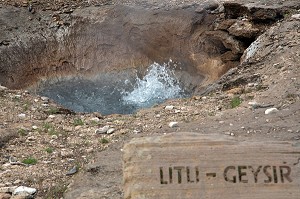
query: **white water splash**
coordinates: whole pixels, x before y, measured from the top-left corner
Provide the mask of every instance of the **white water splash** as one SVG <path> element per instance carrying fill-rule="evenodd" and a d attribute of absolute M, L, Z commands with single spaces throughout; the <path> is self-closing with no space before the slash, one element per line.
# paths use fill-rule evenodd
<path fill-rule="evenodd" d="M 37 91 L 40 95 L 49 97 L 65 107 L 78 112 L 99 112 L 104 115 L 112 114 L 116 113 L 121 114 L 130 114 L 141 108 L 147 108 L 165 101 L 166 99 L 179 98 L 189 95 L 180 87 L 180 83 L 175 76 L 174 71 L 169 68 L 175 68 L 178 66 L 170 60 L 167 64 L 160 65 L 156 63 L 152 64 L 147 71 L 145 76 L 141 78 L 136 77 L 137 74 L 132 71 L 132 73 L 111 73 L 101 74 L 93 80 L 81 78 L 65 79 L 55 82 L 46 83 Z"/>
<path fill-rule="evenodd" d="M 173 61 L 169 60 L 171 61 L 167 64 L 160 65 L 157 63 L 152 64 L 147 71 L 147 73 L 142 79 L 138 78 L 133 90 L 133 91 L 129 92 L 125 92 L 122 98 L 125 104 L 130 104 L 139 107 L 149 107 L 155 104 L 160 103 L 168 99 L 170 99 L 182 97 L 184 92 L 174 74 L 174 72 L 167 66 Z"/>

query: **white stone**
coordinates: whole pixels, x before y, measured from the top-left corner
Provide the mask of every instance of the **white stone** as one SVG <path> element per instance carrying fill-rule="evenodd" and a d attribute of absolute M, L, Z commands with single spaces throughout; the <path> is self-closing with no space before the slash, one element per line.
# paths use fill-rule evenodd
<path fill-rule="evenodd" d="M 41 100 L 44 101 L 49 101 L 49 98 L 47 97 L 41 97 Z"/>
<path fill-rule="evenodd" d="M 270 109 L 266 109 L 265 112 L 266 115 L 271 114 L 278 112 L 278 109 L 276 108 L 268 108 Z"/>
<path fill-rule="evenodd" d="M 55 115 L 49 115 L 48 118 L 52 119 L 56 117 Z"/>
<path fill-rule="evenodd" d="M 254 87 L 254 83 L 248 83 L 248 87 Z"/>
<path fill-rule="evenodd" d="M 251 106 L 259 104 L 255 101 L 251 101 L 247 103 L 249 104 L 247 105 L 251 105 Z"/>
<path fill-rule="evenodd" d="M 26 116 L 26 114 L 22 113 L 18 115 L 19 118 L 24 119 Z"/>
<path fill-rule="evenodd" d="M 7 89 L 7 87 L 1 86 L 0 84 L 0 91 L 8 90 Z"/>
<path fill-rule="evenodd" d="M 83 127 L 79 126 L 75 126 L 74 130 L 75 129 L 77 131 L 81 129 Z"/>
<path fill-rule="evenodd" d="M 170 105 L 169 105 L 165 107 L 165 110 L 173 110 L 174 108 L 174 106 Z"/>
<path fill-rule="evenodd" d="M 51 138 L 52 139 L 56 140 L 57 138 L 58 140 L 58 136 L 56 135 L 52 135 Z"/>
<path fill-rule="evenodd" d="M 14 190 L 13 195 L 25 195 L 23 194 L 31 195 L 35 194 L 37 190 L 34 188 L 27 187 L 23 186 L 20 186 L 18 187 Z"/>
<path fill-rule="evenodd" d="M 29 141 L 33 141 L 37 139 L 33 136 L 31 136 L 26 139 Z"/>
<path fill-rule="evenodd" d="M 295 19 L 300 20 L 300 14 L 295 14 L 291 16 L 294 20 Z"/>
<path fill-rule="evenodd" d="M 99 122 L 101 120 L 97 117 L 93 117 L 95 118 L 91 118 L 90 121 L 97 122 Z"/>
<path fill-rule="evenodd" d="M 170 128 L 178 127 L 178 122 L 170 122 L 169 125 Z"/>
<path fill-rule="evenodd" d="M 134 130 L 133 133 L 137 134 L 141 132 L 140 130 Z"/>
<path fill-rule="evenodd" d="M 111 128 L 107 130 L 107 134 L 111 134 L 116 130 L 113 128 Z"/>
<path fill-rule="evenodd" d="M 107 132 L 108 131 L 110 127 L 107 125 L 103 127 L 95 130 L 95 133 L 99 134 L 103 134 Z"/>
<path fill-rule="evenodd" d="M 38 127 L 34 125 L 33 127 L 32 125 L 32 128 L 33 130 L 37 130 L 38 128 Z"/>

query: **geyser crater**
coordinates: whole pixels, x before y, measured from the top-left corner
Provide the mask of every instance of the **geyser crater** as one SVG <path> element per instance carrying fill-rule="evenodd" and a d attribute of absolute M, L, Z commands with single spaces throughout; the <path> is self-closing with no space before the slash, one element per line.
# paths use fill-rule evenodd
<path fill-rule="evenodd" d="M 186 84 L 188 81 L 182 82 L 180 80 L 193 78 L 188 73 L 183 71 L 181 65 L 170 60 L 168 63 L 159 64 L 155 62 L 148 67 L 146 71 L 142 72 L 135 69 L 122 71 L 98 74 L 94 78 L 90 79 L 79 77 L 65 78 L 54 80 L 47 80 L 38 87 L 35 92 L 36 92 L 40 95 L 48 97 L 65 107 L 76 112 L 99 112 L 104 115 L 113 114 L 129 114 L 133 113 L 139 109 L 148 108 L 152 106 L 163 102 L 168 99 L 187 97 L 192 93 L 196 85 Z"/>
<path fill-rule="evenodd" d="M 119 113 L 124 114 L 131 113 L 141 108 L 148 107 L 171 98 L 186 97 L 194 93 L 198 93 L 225 73 L 231 68 L 237 66 L 244 51 L 248 45 L 244 40 L 229 34 L 222 26 L 216 26 L 220 18 L 218 14 L 212 14 L 195 12 L 197 6 L 193 6 L 165 9 L 155 9 L 117 5 L 112 5 L 101 7 L 89 7 L 76 10 L 69 16 L 71 20 L 68 26 L 60 26 L 55 30 L 46 28 L 38 23 L 37 32 L 30 32 L 30 25 L 23 31 L 31 33 L 30 36 L 21 34 L 17 42 L 0 48 L 0 84 L 12 89 L 26 89 L 34 91 L 38 94 L 47 96 L 66 107 L 78 112 L 100 112 L 104 114 Z M 28 24 L 25 17 L 18 17 L 20 23 Z M 168 62 L 168 58 L 172 58 L 173 62 Z"/>

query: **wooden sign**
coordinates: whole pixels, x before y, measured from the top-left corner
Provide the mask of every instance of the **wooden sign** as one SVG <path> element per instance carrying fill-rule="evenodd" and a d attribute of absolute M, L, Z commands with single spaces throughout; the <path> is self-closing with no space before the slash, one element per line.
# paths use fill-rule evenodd
<path fill-rule="evenodd" d="M 163 136 L 140 138 L 134 139 L 124 147 L 124 190 L 126 199 L 220 199 L 300 199 L 300 142 L 241 142 L 220 138 L 220 135 L 210 136 L 201 135 L 193 133 L 175 133 Z"/>

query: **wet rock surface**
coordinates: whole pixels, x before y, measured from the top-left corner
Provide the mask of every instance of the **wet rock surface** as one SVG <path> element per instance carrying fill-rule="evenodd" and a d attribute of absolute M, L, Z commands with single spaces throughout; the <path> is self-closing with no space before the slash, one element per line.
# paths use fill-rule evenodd
<path fill-rule="evenodd" d="M 212 24 L 210 31 L 215 33 L 209 42 L 204 36 L 201 41 L 207 41 L 214 46 L 209 45 L 205 52 L 211 52 L 216 57 L 222 55 L 222 60 L 238 63 L 216 82 L 209 84 L 206 89 L 201 89 L 190 98 L 186 99 L 171 100 L 150 109 L 141 110 L 133 115 L 114 115 L 102 116 L 98 113 L 83 114 L 70 111 L 47 99 L 24 90 L 16 90 L 0 87 L 0 187 L 11 187 L 24 186 L 37 189 L 36 198 L 122 198 L 122 146 L 132 138 L 165 134 L 176 131 L 181 132 L 186 131 L 204 134 L 217 133 L 240 141 L 247 140 L 300 140 L 299 122 L 300 100 L 299 85 L 300 37 L 299 32 L 300 22 L 295 15 L 299 14 L 299 1 L 257 1 L 254 5 L 244 1 L 240 3 L 224 5 L 225 9 L 224 17 Z M 100 9 L 90 7 L 82 9 L 84 1 L 69 1 L 68 6 L 59 6 L 58 10 L 51 10 L 57 3 L 42 1 L 33 3 L 34 14 L 25 5 L 21 9 L 22 1 L 1 1 L 1 32 L 0 37 L 1 63 L 11 63 L 10 67 L 0 66 L 1 83 L 12 81 L 17 76 L 15 68 L 23 67 L 8 60 L 13 56 L 19 59 L 25 59 L 28 67 L 34 62 L 58 67 L 56 73 L 60 73 L 60 67 L 71 68 L 64 58 L 60 63 L 50 61 L 51 54 L 36 62 L 36 57 L 41 54 L 40 49 L 46 46 L 49 51 L 53 50 L 56 42 L 52 35 L 62 34 L 62 30 L 72 25 L 72 21 L 69 15 L 80 16 L 83 22 L 92 13 L 120 3 L 113 1 L 99 3 Z M 198 8 L 194 1 L 162 1 L 158 3 L 150 0 L 146 2 L 136 1 L 128 1 L 121 4 L 142 6 L 150 9 L 167 11 L 175 7 L 189 8 L 188 13 Z M 29 40 L 40 40 L 30 49 L 33 54 L 21 55 L 22 47 L 14 54 L 2 54 L 3 50 L 21 43 L 25 43 Z M 111 134 L 95 132 L 106 126 L 114 130 Z M 26 78 L 32 73 L 46 75 L 40 68 L 24 74 Z M 264 114 L 268 108 L 277 108 L 276 114 Z M 12 192 L 0 192 L 0 197 L 11 197 Z M 11 19 L 20 19 L 15 22 L 3 21 L 9 15 Z M 245 38 L 240 38 L 238 25 L 245 34 Z M 241 13 L 230 11 L 234 6 L 241 9 Z M 74 10 L 64 14 L 63 9 L 71 9 L 74 2 Z M 269 14 L 261 11 L 265 7 L 272 10 Z M 258 16 L 271 24 L 255 20 Z M 206 74 L 216 74 L 213 67 Z M 171 122 L 177 122 L 176 127 L 170 128 Z M 248 37 L 252 39 L 245 42 L 249 47 L 242 42 Z M 251 36 L 259 29 L 259 35 Z M 213 78 L 218 79 L 222 71 Z M 17 80 L 25 84 L 25 80 L 21 79 Z M 97 1 L 91 1 L 95 6 Z M 243 15 L 250 11 L 250 15 Z M 60 54 L 59 50 L 53 54 Z M 66 175 L 69 171 L 73 175 Z M 44 31 L 40 35 L 42 27 Z M 223 47 L 215 49 L 215 46 Z M 77 72 L 76 66 L 73 70 Z M 20 31 L 25 33 L 20 35 Z"/>

